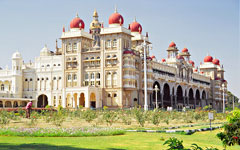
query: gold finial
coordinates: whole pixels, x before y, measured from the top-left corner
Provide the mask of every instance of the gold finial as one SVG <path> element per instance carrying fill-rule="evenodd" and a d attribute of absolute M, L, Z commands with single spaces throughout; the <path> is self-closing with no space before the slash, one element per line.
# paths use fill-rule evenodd
<path fill-rule="evenodd" d="M 93 17 L 98 17 L 98 14 L 95 8 L 94 10 Z"/>
<path fill-rule="evenodd" d="M 76 14 L 76 18 L 79 18 L 79 16 L 77 12 Z"/>
<path fill-rule="evenodd" d="M 117 6 L 115 4 L 115 13 L 117 13 Z"/>

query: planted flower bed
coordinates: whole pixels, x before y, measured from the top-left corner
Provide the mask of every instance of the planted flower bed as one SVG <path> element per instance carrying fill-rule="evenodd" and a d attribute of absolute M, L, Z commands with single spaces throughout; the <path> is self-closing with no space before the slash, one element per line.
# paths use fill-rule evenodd
<path fill-rule="evenodd" d="M 124 130 L 117 128 L 108 128 L 90 127 L 86 127 L 84 128 L 4 128 L 0 129 L 0 135 L 3 136 L 23 136 L 42 137 L 75 137 L 94 136 L 105 136 L 118 135 L 122 135 L 126 132 Z"/>

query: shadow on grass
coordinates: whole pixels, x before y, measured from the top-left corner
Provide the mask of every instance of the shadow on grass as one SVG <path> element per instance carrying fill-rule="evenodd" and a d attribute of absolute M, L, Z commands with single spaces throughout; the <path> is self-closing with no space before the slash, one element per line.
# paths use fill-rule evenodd
<path fill-rule="evenodd" d="M 6 143 L 0 143 L 0 150 L 101 150 L 99 149 L 84 148 L 80 148 L 68 146 L 61 145 L 61 146 L 45 144 L 36 143 L 26 144 L 14 145 Z M 107 150 L 127 150 L 125 149 L 111 148 L 107 148 Z M 80 144 L 79 146 L 81 146 Z"/>

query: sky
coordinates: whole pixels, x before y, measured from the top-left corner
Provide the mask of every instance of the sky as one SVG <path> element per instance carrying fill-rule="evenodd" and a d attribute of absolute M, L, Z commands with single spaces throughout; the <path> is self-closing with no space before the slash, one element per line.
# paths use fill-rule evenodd
<path fill-rule="evenodd" d="M 92 20 L 92 15 L 95 8 L 98 12 L 100 21 L 104 22 L 104 26 L 108 27 L 108 18 L 114 11 L 115 6 L 117 6 L 118 12 L 124 17 L 124 25 L 127 29 L 130 23 L 136 18 L 143 28 L 143 35 L 148 31 L 149 38 L 153 45 L 153 48 L 150 53 L 158 59 L 166 58 L 167 54 L 166 50 L 171 41 L 174 41 L 179 49 L 188 48 L 192 59 L 197 66 L 203 61 L 204 57 L 208 54 L 220 60 L 220 64 L 224 66 L 225 71 L 225 78 L 228 82 L 228 90 L 240 98 L 240 70 L 239 19 L 239 0 L 120 0 L 93 0 L 89 1 L 85 0 L 43 0 L 39 1 L 25 0 L 0 0 L 0 66 L 3 68 L 11 66 L 11 57 L 14 52 L 18 50 L 22 55 L 25 62 L 34 61 L 35 57 L 39 56 L 41 50 L 46 43 L 50 50 L 55 50 L 55 42 L 57 38 L 59 41 L 58 45 L 61 45 L 59 38 L 60 38 L 63 26 L 68 28 L 71 20 L 78 14 L 81 19 L 85 22 L 85 31 L 89 32 L 89 25 Z"/>

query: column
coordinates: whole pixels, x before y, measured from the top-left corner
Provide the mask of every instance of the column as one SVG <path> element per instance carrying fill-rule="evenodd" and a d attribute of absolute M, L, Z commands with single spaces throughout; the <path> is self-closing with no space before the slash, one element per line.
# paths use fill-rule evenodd
<path fill-rule="evenodd" d="M 10 101 L 11 103 L 11 107 L 13 108 L 14 101 Z"/>
<path fill-rule="evenodd" d="M 58 107 L 59 103 L 59 97 L 57 93 L 56 97 L 55 102 L 56 100 L 56 107 Z"/>
<path fill-rule="evenodd" d="M 187 97 L 187 106 L 189 106 L 189 97 Z"/>
<path fill-rule="evenodd" d="M 5 102 L 6 101 L 2 100 L 3 106 L 4 109 L 5 107 Z"/>
<path fill-rule="evenodd" d="M 174 98 L 175 104 L 174 106 L 176 110 L 177 108 L 177 96 L 175 94 Z"/>
<path fill-rule="evenodd" d="M 164 107 L 163 98 L 163 94 L 161 92 L 160 94 L 160 98 L 162 106 L 163 109 Z"/>
<path fill-rule="evenodd" d="M 171 107 L 173 107 L 173 95 L 170 95 L 171 101 Z"/>
<path fill-rule="evenodd" d="M 85 99 L 85 107 L 88 108 L 89 108 L 89 94 L 87 92 Z"/>
<path fill-rule="evenodd" d="M 186 98 L 187 97 L 183 96 L 183 102 L 184 108 L 186 105 Z"/>
<path fill-rule="evenodd" d="M 196 107 L 196 98 L 194 96 L 193 100 L 194 98 L 194 110 Z"/>
<path fill-rule="evenodd" d="M 79 105 L 80 93 L 77 95 L 77 108 L 79 108 Z"/>

